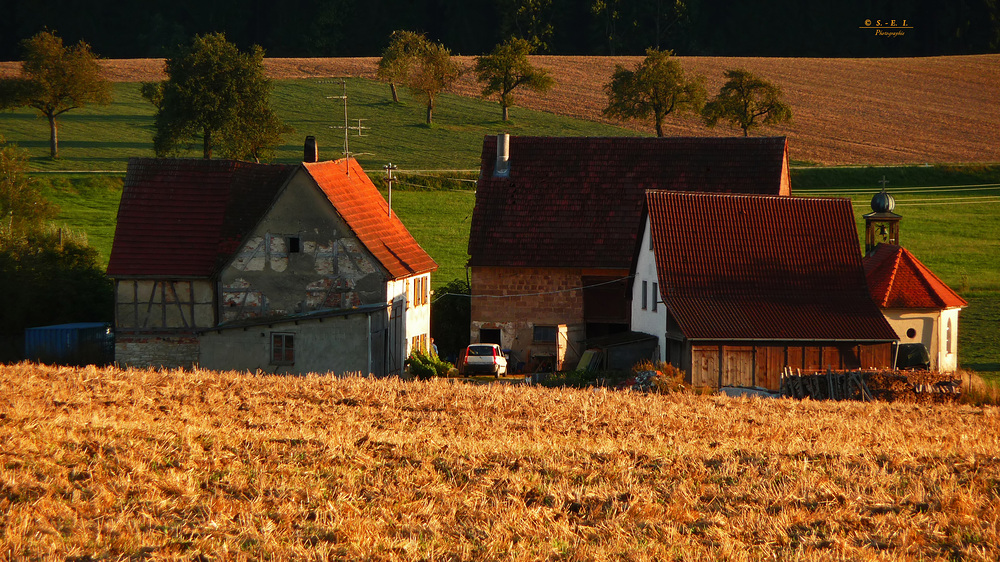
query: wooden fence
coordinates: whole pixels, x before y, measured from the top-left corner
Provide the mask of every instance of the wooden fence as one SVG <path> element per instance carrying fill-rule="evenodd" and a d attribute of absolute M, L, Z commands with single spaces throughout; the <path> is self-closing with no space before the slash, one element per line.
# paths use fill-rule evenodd
<path fill-rule="evenodd" d="M 954 400 L 961 394 L 961 382 L 948 373 L 937 373 L 926 371 L 836 371 L 829 370 L 825 373 L 805 374 L 787 367 L 782 374 L 780 382 L 780 394 L 784 397 L 803 399 L 807 397 L 814 400 L 846 400 L 867 401 L 878 400 L 893 401 L 940 402 Z"/>

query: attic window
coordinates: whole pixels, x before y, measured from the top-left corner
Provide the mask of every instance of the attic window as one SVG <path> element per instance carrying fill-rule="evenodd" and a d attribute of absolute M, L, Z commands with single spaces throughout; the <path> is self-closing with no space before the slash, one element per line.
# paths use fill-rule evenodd
<path fill-rule="evenodd" d="M 287 238 L 288 246 L 288 253 L 301 253 L 301 247 L 300 238 L 297 236 L 291 236 Z"/>

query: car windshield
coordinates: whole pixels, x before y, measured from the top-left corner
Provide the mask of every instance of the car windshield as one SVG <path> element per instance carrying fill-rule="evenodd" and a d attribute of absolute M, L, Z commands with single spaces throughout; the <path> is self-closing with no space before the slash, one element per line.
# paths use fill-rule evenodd
<path fill-rule="evenodd" d="M 473 345 L 468 347 L 468 356 L 491 356 L 494 354 L 492 346 L 484 345 Z"/>

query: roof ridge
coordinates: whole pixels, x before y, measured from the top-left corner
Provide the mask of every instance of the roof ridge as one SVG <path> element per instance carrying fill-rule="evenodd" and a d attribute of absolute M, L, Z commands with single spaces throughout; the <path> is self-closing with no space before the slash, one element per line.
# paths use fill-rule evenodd
<path fill-rule="evenodd" d="M 961 300 L 967 304 L 967 302 L 938 277 L 908 250 L 902 247 L 902 252 L 908 259 L 918 274 L 920 281 L 940 306 L 946 307 L 947 304 L 935 284 L 940 286 L 954 294 Z"/>
<path fill-rule="evenodd" d="M 893 292 L 895 283 L 896 275 L 898 271 L 901 258 L 903 252 L 896 251 L 891 262 L 891 272 L 888 280 L 887 289 L 883 298 L 879 305 L 881 307 L 886 307 Z M 901 245 L 895 247 L 902 249 Z"/>

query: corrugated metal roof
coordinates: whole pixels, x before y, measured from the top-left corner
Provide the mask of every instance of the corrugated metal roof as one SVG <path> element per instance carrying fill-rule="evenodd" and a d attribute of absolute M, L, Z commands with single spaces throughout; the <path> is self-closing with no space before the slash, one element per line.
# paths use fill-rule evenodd
<path fill-rule="evenodd" d="M 728 195 L 651 191 L 646 196 L 661 294 L 685 335 L 690 339 L 765 340 L 890 341 L 897 337 L 871 298 L 865 280 L 850 200 L 746 195 Z"/>
<path fill-rule="evenodd" d="M 240 245 L 243 239 L 269 207 L 296 166 L 256 164 L 229 160 L 130 158 L 118 214 L 116 231 L 107 274 L 113 277 L 141 276 L 210 277 Z"/>
<path fill-rule="evenodd" d="M 901 246 L 890 244 L 879 244 L 874 251 L 863 259 L 865 271 L 872 296 L 876 303 L 883 308 L 938 309 L 965 307 L 968 303 L 936 276 L 910 252 Z"/>
<path fill-rule="evenodd" d="M 419 245 L 393 211 L 390 217 L 388 204 L 355 160 L 349 159 L 350 174 L 345 173 L 345 160 L 302 164 L 310 174 L 357 237 L 387 270 L 393 279 L 436 270 L 438 265 Z"/>
<path fill-rule="evenodd" d="M 476 266 L 628 268 L 641 220 L 644 193 L 648 188 L 706 192 L 781 194 L 782 172 L 787 156 L 785 137 L 759 138 L 655 138 L 641 137 L 593 138 L 510 137 L 509 177 L 494 178 L 497 137 L 488 135 L 484 140 L 476 204 L 472 221 L 469 246 L 470 264 Z"/>

